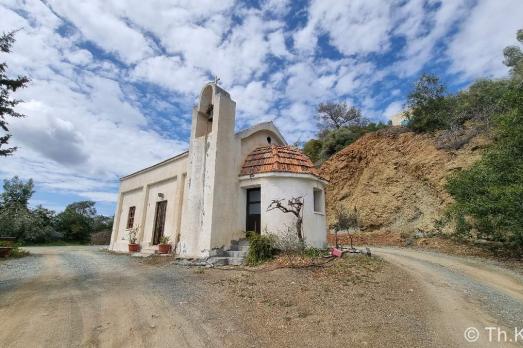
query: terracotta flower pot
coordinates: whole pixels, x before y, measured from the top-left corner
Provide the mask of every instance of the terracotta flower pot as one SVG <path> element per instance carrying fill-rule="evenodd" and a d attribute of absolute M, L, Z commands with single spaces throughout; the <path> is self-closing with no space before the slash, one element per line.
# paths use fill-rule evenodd
<path fill-rule="evenodd" d="M 138 244 L 128 244 L 129 252 L 139 252 L 140 250 L 140 245 Z"/>
<path fill-rule="evenodd" d="M 9 256 L 10 252 L 12 248 L 10 247 L 0 247 L 0 257 L 5 257 Z"/>
<path fill-rule="evenodd" d="M 159 253 L 163 254 L 167 254 L 171 252 L 171 248 L 172 248 L 171 244 L 160 244 L 159 243 L 158 248 Z"/>

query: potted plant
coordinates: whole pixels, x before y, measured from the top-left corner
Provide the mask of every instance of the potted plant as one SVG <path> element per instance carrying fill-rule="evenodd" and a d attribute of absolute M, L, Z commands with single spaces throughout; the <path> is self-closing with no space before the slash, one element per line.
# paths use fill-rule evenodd
<path fill-rule="evenodd" d="M 170 238 L 166 236 L 162 236 L 160 239 L 160 244 L 159 242 L 158 250 L 160 254 L 167 254 L 171 252 L 172 245 L 170 244 L 169 243 Z"/>
<path fill-rule="evenodd" d="M 129 252 L 139 252 L 140 250 L 140 245 L 136 243 L 137 241 L 137 236 L 139 228 L 139 226 L 135 226 L 137 227 L 129 228 L 128 230 L 129 242 L 128 249 L 129 247 Z"/>

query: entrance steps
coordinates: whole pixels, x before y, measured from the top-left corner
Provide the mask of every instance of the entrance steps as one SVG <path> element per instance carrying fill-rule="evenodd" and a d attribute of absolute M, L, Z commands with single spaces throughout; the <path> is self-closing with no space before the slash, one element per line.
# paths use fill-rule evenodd
<path fill-rule="evenodd" d="M 249 248 L 249 241 L 246 239 L 242 239 L 238 241 L 231 241 L 231 247 L 227 250 L 213 250 L 210 257 L 206 261 L 211 264 L 216 266 L 231 265 L 242 265 L 246 256 L 247 256 Z"/>

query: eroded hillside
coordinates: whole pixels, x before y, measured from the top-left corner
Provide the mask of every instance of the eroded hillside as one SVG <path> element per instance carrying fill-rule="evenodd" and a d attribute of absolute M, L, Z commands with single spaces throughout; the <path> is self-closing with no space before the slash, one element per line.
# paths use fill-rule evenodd
<path fill-rule="evenodd" d="M 488 142 L 485 136 L 474 136 L 468 143 L 458 150 L 443 150 L 436 147 L 435 137 L 427 134 L 415 134 L 402 127 L 392 127 L 366 135 L 333 156 L 321 166 L 321 174 L 331 182 L 326 191 L 328 216 L 332 220 L 333 216 L 332 211 L 338 203 L 358 212 L 360 227 L 363 231 L 386 229 L 399 232 L 411 232 L 416 230 L 433 231 L 435 220 L 442 216 L 445 208 L 452 200 L 445 189 L 446 178 L 451 172 L 468 167 L 480 158 L 482 150 Z"/>

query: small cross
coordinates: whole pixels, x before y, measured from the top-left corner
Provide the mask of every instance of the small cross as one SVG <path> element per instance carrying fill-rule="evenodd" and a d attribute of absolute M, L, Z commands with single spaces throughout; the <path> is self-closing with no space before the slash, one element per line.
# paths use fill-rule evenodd
<path fill-rule="evenodd" d="M 217 85 L 218 83 L 221 79 L 216 75 L 215 76 L 213 83 Z"/>

